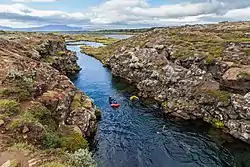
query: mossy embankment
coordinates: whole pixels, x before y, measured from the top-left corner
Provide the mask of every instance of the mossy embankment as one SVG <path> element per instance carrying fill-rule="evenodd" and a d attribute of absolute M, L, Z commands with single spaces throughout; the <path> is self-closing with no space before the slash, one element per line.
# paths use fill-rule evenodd
<path fill-rule="evenodd" d="M 2 153 L 0 158 L 3 162 L 10 163 L 15 166 L 24 166 L 28 163 L 38 166 L 80 166 L 79 161 L 86 166 L 93 166 L 95 164 L 89 152 L 89 145 L 87 139 L 95 134 L 97 126 L 97 117 L 100 117 L 100 111 L 97 109 L 92 100 L 74 86 L 67 76 L 71 76 L 77 74 L 80 69 L 76 62 L 77 58 L 75 54 L 67 50 L 64 39 L 60 36 L 52 34 L 26 33 L 11 32 L 0 35 L 0 64 L 1 68 L 0 73 L 0 128 L 1 132 L 0 139 L 0 149 Z"/>
<path fill-rule="evenodd" d="M 113 75 L 124 78 L 135 85 L 140 90 L 139 96 L 152 98 L 162 103 L 164 110 L 167 115 L 178 117 L 185 119 L 202 119 L 216 127 L 221 128 L 235 137 L 241 139 L 246 142 L 250 143 L 250 133 L 246 133 L 244 129 L 249 128 L 250 91 L 249 77 L 250 75 L 250 57 L 249 53 L 250 37 L 250 22 L 223 22 L 223 23 L 204 25 L 190 25 L 178 27 L 164 28 L 158 28 L 106 46 L 97 48 L 82 46 L 82 52 L 97 58 L 106 65 L 110 67 Z"/>

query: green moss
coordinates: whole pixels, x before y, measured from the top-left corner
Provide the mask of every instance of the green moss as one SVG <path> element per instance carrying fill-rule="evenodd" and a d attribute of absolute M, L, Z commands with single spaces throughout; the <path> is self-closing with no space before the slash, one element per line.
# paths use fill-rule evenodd
<path fill-rule="evenodd" d="M 212 96 L 216 98 L 220 101 L 224 103 L 224 104 L 228 104 L 229 102 L 230 97 L 231 99 L 231 95 L 230 93 L 226 91 L 216 90 L 208 90 L 205 92 Z"/>
<path fill-rule="evenodd" d="M 217 119 L 213 119 L 212 121 L 212 125 L 216 128 L 224 128 L 224 123 L 221 121 Z"/>
<path fill-rule="evenodd" d="M 73 152 L 82 148 L 83 149 L 88 148 L 88 143 L 84 137 L 79 133 L 75 133 L 74 131 L 74 133 L 62 137 L 60 142 L 61 148 L 63 148 L 71 152 Z"/>
<path fill-rule="evenodd" d="M 67 165 L 63 164 L 59 162 L 51 162 L 49 163 L 48 163 L 44 165 L 41 166 L 43 167 L 70 167 Z"/>
<path fill-rule="evenodd" d="M 21 165 L 20 161 L 16 160 L 17 159 L 13 159 L 12 161 L 11 159 L 10 167 L 21 167 Z"/>
<path fill-rule="evenodd" d="M 20 103 L 17 102 L 13 100 L 1 99 L 0 102 L 0 113 L 3 113 L 9 115 L 15 114 L 19 112 L 20 108 Z"/>

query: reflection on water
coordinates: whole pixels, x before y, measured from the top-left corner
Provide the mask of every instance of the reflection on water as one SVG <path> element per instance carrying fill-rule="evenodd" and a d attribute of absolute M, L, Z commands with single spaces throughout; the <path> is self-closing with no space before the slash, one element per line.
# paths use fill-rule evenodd
<path fill-rule="evenodd" d="M 175 121 L 164 118 L 163 113 L 154 101 L 146 102 L 140 102 L 132 103 L 129 99 L 135 90 L 134 87 L 122 81 L 118 78 L 113 78 L 109 70 L 103 67 L 101 63 L 93 58 L 80 53 L 79 46 L 68 46 L 68 49 L 76 52 L 79 58 L 78 62 L 82 69 L 78 76 L 73 81 L 76 86 L 85 92 L 94 99 L 95 103 L 102 111 L 102 116 L 95 139 L 95 150 L 94 155 L 99 167 L 233 167 L 237 161 L 237 167 L 250 167 L 249 146 L 237 140 L 235 140 L 217 130 L 212 128 L 207 124 L 197 121 L 193 122 L 187 121 Z M 117 110 L 114 110 L 109 106 L 108 99 L 110 95 L 116 99 L 122 106 Z"/>

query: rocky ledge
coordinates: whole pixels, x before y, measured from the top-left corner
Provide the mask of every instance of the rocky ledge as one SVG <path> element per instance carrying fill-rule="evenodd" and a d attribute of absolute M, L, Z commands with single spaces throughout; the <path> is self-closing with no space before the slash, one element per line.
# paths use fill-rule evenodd
<path fill-rule="evenodd" d="M 68 51 L 63 38 L 52 34 L 26 33 L 8 33 L 2 32 L 0 36 L 0 121 L 1 139 L 8 138 L 6 142 L 0 142 L 0 148 L 2 152 L 6 151 L 13 143 L 24 143 L 33 145 L 38 149 L 46 149 L 59 148 L 73 152 L 81 148 L 88 148 L 87 142 L 85 138 L 91 137 L 95 133 L 97 126 L 97 117 L 100 113 L 90 98 L 76 88 L 67 76 L 71 76 L 77 74 L 80 69 L 76 62 L 77 58 L 75 53 Z M 48 160 L 51 161 L 53 156 L 49 155 L 40 162 Z"/>
<path fill-rule="evenodd" d="M 139 90 L 142 97 L 150 97 L 161 102 L 166 114 L 170 116 L 180 117 L 184 119 L 201 119 L 212 124 L 217 128 L 221 128 L 228 133 L 250 144 L 250 49 L 250 23 L 246 22 L 228 23 L 226 22 L 213 25 L 199 25 L 168 28 L 158 28 L 126 40 L 115 43 L 104 48 L 95 49 L 92 53 L 97 53 L 97 57 L 109 65 L 114 75 L 124 78 L 136 85 Z M 105 52 L 105 55 L 100 54 Z"/>

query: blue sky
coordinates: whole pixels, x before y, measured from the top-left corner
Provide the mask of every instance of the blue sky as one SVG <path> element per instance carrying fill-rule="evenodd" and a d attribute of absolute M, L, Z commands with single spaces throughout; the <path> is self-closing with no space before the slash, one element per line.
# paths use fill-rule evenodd
<path fill-rule="evenodd" d="M 214 23 L 227 20 L 229 21 L 250 20 L 250 0 L 169 0 L 0 0 L 0 25 L 4 26 L 19 27 L 26 27 L 39 26 L 51 24 L 64 24 L 88 28 L 129 28 L 178 25 L 189 24 L 193 24 Z"/>

